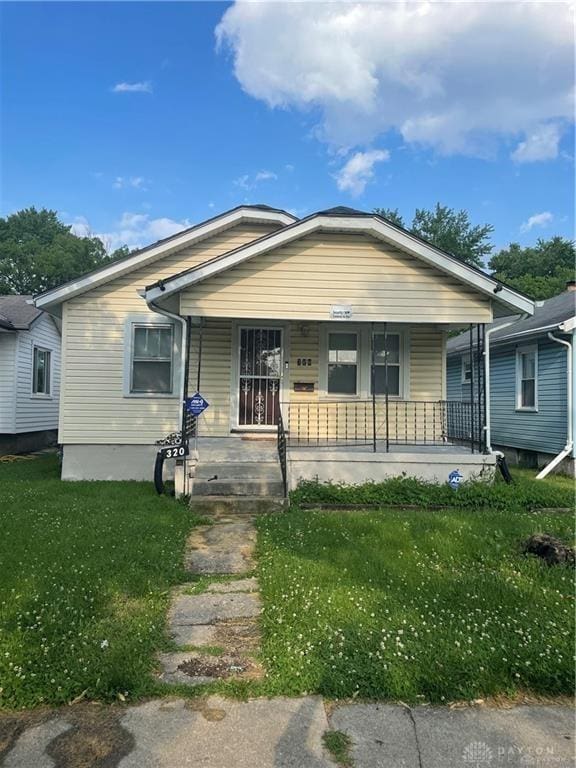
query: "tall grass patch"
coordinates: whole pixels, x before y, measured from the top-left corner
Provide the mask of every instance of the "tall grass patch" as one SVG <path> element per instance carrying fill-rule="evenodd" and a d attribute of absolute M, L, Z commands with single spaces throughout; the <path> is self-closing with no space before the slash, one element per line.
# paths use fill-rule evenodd
<path fill-rule="evenodd" d="M 21 708 L 44 704 L 60 704 L 78 697 L 110 699 L 119 695 L 132 698 L 153 692 L 151 673 L 155 651 L 163 645 L 165 618 L 170 586 L 184 580 L 181 562 L 186 535 L 194 521 L 186 507 L 169 498 L 156 496 L 151 484 L 131 482 L 60 482 L 56 457 L 0 465 L 0 636 L 0 707 Z"/>
<path fill-rule="evenodd" d="M 285 515 L 265 517 L 259 523 L 259 573 L 263 600 L 263 649 L 269 672 L 268 684 L 271 692 L 290 694 L 313 692 L 336 698 L 356 696 L 408 701 L 442 702 L 524 691 L 553 695 L 573 692 L 573 575 L 567 567 L 550 567 L 520 553 L 520 542 L 535 531 L 544 530 L 569 541 L 572 535 L 571 514 L 518 511 L 513 513 L 490 510 L 381 510 L 372 512 L 331 512 L 294 510 Z"/>

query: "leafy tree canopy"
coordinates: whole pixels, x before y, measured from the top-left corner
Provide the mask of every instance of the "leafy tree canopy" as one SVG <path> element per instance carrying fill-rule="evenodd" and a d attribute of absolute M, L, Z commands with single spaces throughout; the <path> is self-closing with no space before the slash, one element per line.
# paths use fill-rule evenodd
<path fill-rule="evenodd" d="M 523 247 L 517 243 L 512 243 L 505 249 L 501 250 L 491 258 L 488 266 L 495 278 L 527 294 L 537 300 L 543 300 L 561 293 L 565 288 L 566 281 L 574 279 L 576 256 L 575 244 L 567 239 L 557 236 L 547 240 L 539 239 L 534 246 Z"/>
<path fill-rule="evenodd" d="M 402 215 L 397 208 L 393 209 L 389 208 L 375 208 L 374 213 L 378 214 L 392 223 L 397 225 L 401 227 L 405 227 Z"/>
<path fill-rule="evenodd" d="M 38 210 L 34 206 L 0 219 L 0 293 L 34 294 L 50 289 L 128 254 L 128 248 L 120 249 L 111 254 L 107 253 L 101 241 L 95 237 L 79 237 L 72 233 L 70 227 L 59 220 L 56 211 L 44 209 Z"/>
<path fill-rule="evenodd" d="M 468 212 L 464 210 L 457 211 L 437 203 L 434 210 L 416 209 L 411 226 L 405 228 L 441 249 L 474 266 L 482 267 L 485 259 L 491 253 L 493 246 L 490 241 L 490 236 L 493 231 L 493 226 L 489 224 L 472 226 Z M 405 226 L 402 217 L 397 209 L 376 208 L 375 212 L 400 226 Z"/>

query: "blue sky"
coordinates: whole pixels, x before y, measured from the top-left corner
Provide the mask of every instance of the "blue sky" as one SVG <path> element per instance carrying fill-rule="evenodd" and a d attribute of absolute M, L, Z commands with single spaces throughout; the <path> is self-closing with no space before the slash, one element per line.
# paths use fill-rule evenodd
<path fill-rule="evenodd" d="M 382 59 L 383 16 L 365 18 L 362 7 L 345 20 L 345 37 L 335 40 L 335 16 L 343 11 L 340 3 L 316 19 L 320 37 L 315 41 L 302 15 L 320 13 L 319 6 L 295 4 L 288 10 L 270 2 L 259 11 L 217 3 L 5 3 L 2 7 L 2 216 L 30 205 L 55 209 L 78 230 L 101 234 L 109 245 L 141 245 L 239 204 L 262 202 L 302 215 L 338 204 L 369 210 L 376 206 L 398 208 L 409 221 L 416 207 L 431 207 L 437 202 L 468 210 L 474 223 L 493 223 L 497 248 L 512 240 L 527 243 L 555 234 L 574 237 L 574 132 L 565 93 L 572 82 L 570 39 L 557 42 L 558 28 L 552 30 L 559 53 L 547 72 L 557 92 L 545 81 L 534 87 L 533 68 L 543 71 L 539 48 L 548 49 L 547 31 L 552 22 L 531 19 L 504 61 L 500 52 L 471 46 L 465 62 L 450 59 L 429 41 L 447 33 L 433 17 L 427 20 L 416 51 L 393 51 Z M 496 15 L 471 18 L 465 31 L 514 22 Z M 218 48 L 215 32 L 223 17 Z M 416 72 L 407 85 L 404 72 Z M 414 23 L 395 17 L 395 24 Z M 369 13 L 385 12 L 382 4 Z"/>

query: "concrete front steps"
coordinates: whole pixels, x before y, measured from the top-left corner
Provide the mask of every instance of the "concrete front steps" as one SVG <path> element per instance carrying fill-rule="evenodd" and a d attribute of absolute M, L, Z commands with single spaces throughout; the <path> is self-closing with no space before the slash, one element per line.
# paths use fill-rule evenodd
<path fill-rule="evenodd" d="M 223 515 L 265 513 L 282 509 L 287 505 L 283 495 L 282 475 L 278 461 L 245 461 L 231 460 L 199 461 L 195 472 L 190 503 L 194 510 L 200 514 L 214 514 Z"/>

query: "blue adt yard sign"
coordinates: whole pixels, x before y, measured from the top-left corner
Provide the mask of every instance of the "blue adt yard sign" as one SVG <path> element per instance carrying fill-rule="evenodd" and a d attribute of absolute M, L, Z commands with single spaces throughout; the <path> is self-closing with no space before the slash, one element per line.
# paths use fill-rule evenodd
<path fill-rule="evenodd" d="M 458 469 L 451 471 L 448 477 L 448 483 L 453 490 L 457 490 L 459 488 L 460 484 L 463 479 L 463 476 Z"/>
<path fill-rule="evenodd" d="M 191 397 L 186 398 L 186 411 L 191 414 L 195 416 L 199 416 L 205 409 L 209 407 L 209 403 L 203 398 L 203 396 L 198 392 Z"/>

